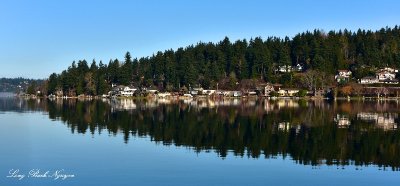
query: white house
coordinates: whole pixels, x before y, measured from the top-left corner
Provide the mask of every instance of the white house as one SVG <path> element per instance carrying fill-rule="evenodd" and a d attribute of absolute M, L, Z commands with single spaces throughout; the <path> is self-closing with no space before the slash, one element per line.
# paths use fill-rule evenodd
<path fill-rule="evenodd" d="M 188 92 L 192 95 L 202 95 L 203 94 L 203 90 L 205 89 L 202 88 L 194 88 Z"/>
<path fill-rule="evenodd" d="M 379 83 L 379 79 L 375 78 L 377 77 L 370 76 L 366 76 L 368 77 L 361 78 L 359 81 L 360 84 L 372 84 Z"/>
<path fill-rule="evenodd" d="M 281 96 L 287 96 L 291 97 L 296 95 L 300 90 L 299 89 L 291 88 L 281 88 L 283 89 L 279 89 L 278 94 Z"/>
<path fill-rule="evenodd" d="M 120 91 L 120 95 L 123 96 L 133 96 L 134 92 L 138 89 L 130 86 L 126 86 L 121 90 Z"/>
<path fill-rule="evenodd" d="M 264 94 L 265 96 L 269 96 L 271 92 L 275 91 L 275 89 L 273 85 L 268 83 L 265 87 L 264 90 Z"/>
<path fill-rule="evenodd" d="M 158 89 L 157 89 L 153 87 L 143 87 L 142 90 L 144 92 L 148 94 L 149 94 L 153 95 L 158 93 Z"/>
<path fill-rule="evenodd" d="M 224 91 L 224 96 L 227 97 L 241 97 L 242 96 L 242 92 L 240 91 Z"/>
<path fill-rule="evenodd" d="M 349 70 L 338 70 L 338 72 L 336 76 L 335 75 L 335 79 L 338 81 L 336 82 L 347 81 L 349 80 L 351 75 L 352 75 L 352 72 Z"/>
<path fill-rule="evenodd" d="M 160 98 L 164 98 L 172 96 L 171 93 L 167 92 L 163 93 L 159 93 L 158 96 Z"/>
<path fill-rule="evenodd" d="M 278 67 L 275 71 L 277 72 L 281 72 L 283 73 L 295 71 L 299 72 L 303 71 L 304 68 L 303 65 L 299 64 L 295 65 L 297 66 L 283 65 Z"/>
<path fill-rule="evenodd" d="M 242 96 L 242 92 L 240 91 L 233 91 L 233 97 L 241 97 Z"/>
<path fill-rule="evenodd" d="M 359 80 L 359 83 L 362 84 L 372 84 L 376 83 L 393 84 L 398 84 L 399 82 L 396 78 L 396 74 L 398 71 L 398 70 L 388 67 L 384 67 L 386 68 L 382 68 L 376 71 L 376 75 L 375 77 L 369 76 L 370 77 L 365 77 Z"/>
<path fill-rule="evenodd" d="M 216 93 L 216 90 L 204 90 L 203 89 L 202 94 L 210 96 L 211 95 Z"/>
<path fill-rule="evenodd" d="M 383 70 L 381 70 L 377 72 L 376 75 L 378 80 L 383 81 L 387 80 L 391 80 L 395 79 L 396 74 L 392 72 Z"/>
<path fill-rule="evenodd" d="M 292 66 L 286 65 L 281 65 L 283 66 L 279 66 L 276 70 L 278 72 L 283 72 L 283 73 L 287 72 L 291 72 L 292 70 Z"/>
<path fill-rule="evenodd" d="M 298 64 L 292 68 L 294 69 L 292 70 L 300 72 L 304 70 L 304 69 L 303 65 L 299 64 Z"/>

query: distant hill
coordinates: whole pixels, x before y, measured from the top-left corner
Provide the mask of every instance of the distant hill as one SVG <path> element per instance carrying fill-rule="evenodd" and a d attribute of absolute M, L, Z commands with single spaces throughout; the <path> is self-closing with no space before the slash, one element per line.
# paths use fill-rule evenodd
<path fill-rule="evenodd" d="M 44 81 L 42 80 L 32 79 L 20 78 L 22 77 L 16 78 L 6 78 L 2 77 L 4 78 L 0 78 L 0 92 L 24 92 L 27 88 L 32 82 L 36 81 L 37 84 L 40 84 Z"/>

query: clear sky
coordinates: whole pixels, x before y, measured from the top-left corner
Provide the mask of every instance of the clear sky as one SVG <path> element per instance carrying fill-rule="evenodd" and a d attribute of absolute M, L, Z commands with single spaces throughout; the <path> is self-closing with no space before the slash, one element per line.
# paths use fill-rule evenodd
<path fill-rule="evenodd" d="M 331 30 L 348 29 L 356 32 L 357 28 L 376 30 L 387 26 L 392 27 L 400 24 L 400 1 L 396 0 L 272 0 L 162 0 L 65 0 L 61 1 L 51 0 L 0 0 L 0 77 L 12 77 L 45 78 L 53 72 L 60 72 L 68 67 L 74 60 L 85 59 L 91 63 L 91 59 L 102 60 L 106 64 L 111 58 L 123 59 L 125 52 L 130 51 L 133 57 L 142 57 L 151 55 L 157 51 L 182 47 L 202 41 L 207 42 L 216 42 L 221 40 L 226 36 L 234 40 L 259 36 L 266 38 L 270 36 L 293 37 L 296 33 L 316 29 Z"/>

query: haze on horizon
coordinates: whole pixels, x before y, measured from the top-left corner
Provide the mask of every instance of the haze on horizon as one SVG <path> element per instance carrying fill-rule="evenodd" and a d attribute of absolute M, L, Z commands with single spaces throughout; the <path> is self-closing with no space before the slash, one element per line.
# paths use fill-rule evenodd
<path fill-rule="evenodd" d="M 355 31 L 359 28 L 369 30 L 377 30 L 383 27 L 392 27 L 399 24 L 400 16 L 398 9 L 400 2 L 395 0 L 355 0 L 350 2 L 342 0 L 318 2 L 311 0 L 287 0 L 276 2 L 269 2 L 260 0 L 242 1 L 215 1 L 207 0 L 199 2 L 193 2 L 181 0 L 162 1 L 151 0 L 117 1 L 100 1 L 90 0 L 83 2 L 75 0 L 59 2 L 55 1 L 43 0 L 35 1 L 4 1 L 0 7 L 0 23 L 2 27 L 0 31 L 0 77 L 46 78 L 53 72 L 59 73 L 66 68 L 75 60 L 85 59 L 90 62 L 93 58 L 106 64 L 111 59 L 123 59 L 125 52 L 130 51 L 132 56 L 138 58 L 148 56 L 161 50 L 172 49 L 198 43 L 199 41 L 208 42 L 217 42 L 227 36 L 233 41 L 239 39 L 248 39 L 260 36 L 265 39 L 270 36 L 291 37 L 298 33 L 310 30 L 321 29 L 326 31 L 344 29 Z"/>

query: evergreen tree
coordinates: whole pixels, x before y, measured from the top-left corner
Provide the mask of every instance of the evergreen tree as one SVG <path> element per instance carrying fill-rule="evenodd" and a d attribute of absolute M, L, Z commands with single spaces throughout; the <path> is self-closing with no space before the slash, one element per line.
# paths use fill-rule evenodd
<path fill-rule="evenodd" d="M 128 51 L 125 55 L 125 59 L 124 63 L 120 68 L 120 72 L 119 83 L 123 85 L 127 85 L 131 84 L 132 76 L 132 66 L 133 68 L 131 56 L 129 52 Z"/>

